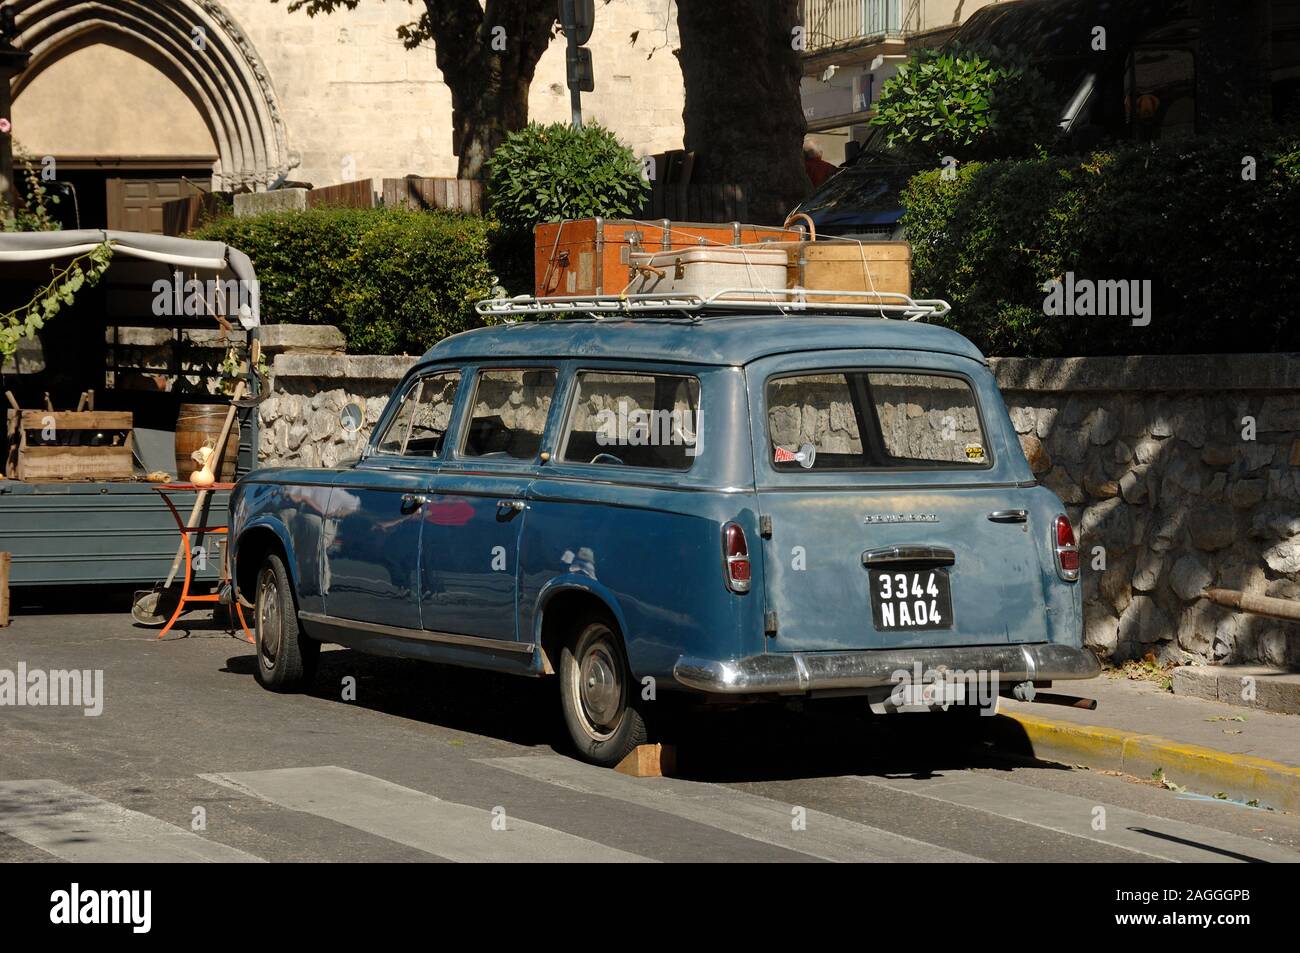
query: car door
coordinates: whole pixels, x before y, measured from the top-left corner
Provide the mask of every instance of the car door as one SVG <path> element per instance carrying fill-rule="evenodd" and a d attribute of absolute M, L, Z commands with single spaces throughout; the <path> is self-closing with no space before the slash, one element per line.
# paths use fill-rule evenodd
<path fill-rule="evenodd" d="M 342 472 L 330 492 L 324 516 L 322 574 L 326 613 L 331 617 L 420 631 L 420 564 L 425 506 L 459 386 L 461 371 L 449 369 L 414 376 L 402 390 L 398 404 L 381 421 L 381 433 L 367 458 L 355 467 Z"/>
<path fill-rule="evenodd" d="M 425 507 L 421 615 L 425 630 L 446 634 L 512 642 L 518 640 L 517 603 L 520 540 L 527 517 L 529 487 L 537 472 L 553 406 L 558 373 L 556 365 L 521 362 L 507 366 L 484 366 L 475 370 L 472 391 L 459 415 L 456 449 L 439 469 Z"/>

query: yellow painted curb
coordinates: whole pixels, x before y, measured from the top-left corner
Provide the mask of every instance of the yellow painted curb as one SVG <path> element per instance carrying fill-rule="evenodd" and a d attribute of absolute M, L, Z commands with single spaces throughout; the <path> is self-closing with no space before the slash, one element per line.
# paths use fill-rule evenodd
<path fill-rule="evenodd" d="M 1246 801 L 1256 799 L 1265 806 L 1300 814 L 1300 767 L 1243 754 L 1235 754 L 1151 735 L 1048 719 L 1003 711 L 1000 715 L 1018 724 L 1031 745 L 1035 757 L 1096 768 L 1122 771 L 1137 777 L 1149 777 L 1159 768 L 1166 779 L 1199 793 L 1210 794 L 1223 793 Z"/>

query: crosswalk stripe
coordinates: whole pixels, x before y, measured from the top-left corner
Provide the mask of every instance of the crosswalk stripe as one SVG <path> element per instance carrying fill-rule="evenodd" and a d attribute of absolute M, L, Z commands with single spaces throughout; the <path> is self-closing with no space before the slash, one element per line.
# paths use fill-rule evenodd
<path fill-rule="evenodd" d="M 1300 862 L 1300 853 L 1237 835 L 1061 793 L 978 774 L 963 772 L 923 778 L 903 778 L 855 777 L 858 782 L 928 798 L 1106 844 L 1164 860 L 1184 862 Z M 1096 830 L 1093 826 L 1097 807 L 1104 807 L 1104 829 Z"/>
<path fill-rule="evenodd" d="M 982 862 L 980 858 L 810 809 L 804 814 L 805 828 L 797 831 L 793 826 L 795 806 L 723 786 L 666 778 L 634 779 L 612 771 L 591 767 L 561 755 L 480 759 L 480 763 L 585 794 L 614 799 L 820 859 L 847 862 Z"/>
<path fill-rule="evenodd" d="M 201 862 L 261 862 L 261 858 L 210 840 L 159 819 L 92 796 L 65 784 L 51 780 L 0 781 L 0 831 L 68 862 L 84 863 Z"/>
<path fill-rule="evenodd" d="M 366 774 L 334 766 L 325 766 L 201 775 L 202 778 L 277 805 L 324 818 L 455 862 L 650 862 L 646 858 L 506 814 L 504 831 L 494 829 L 494 811 L 449 801 Z"/>

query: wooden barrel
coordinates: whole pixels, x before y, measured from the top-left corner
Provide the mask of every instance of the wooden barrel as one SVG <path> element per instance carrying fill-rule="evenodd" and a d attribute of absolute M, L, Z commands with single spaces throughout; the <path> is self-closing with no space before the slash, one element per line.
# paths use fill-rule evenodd
<path fill-rule="evenodd" d="M 205 445 L 215 445 L 220 435 L 229 410 L 229 404 L 205 403 L 185 403 L 180 406 L 175 433 L 176 479 L 182 482 L 187 481 L 191 473 L 199 467 L 192 458 L 193 452 Z M 234 482 L 238 457 L 239 431 L 237 418 L 232 424 L 227 440 L 220 472 L 213 471 L 218 482 Z"/>

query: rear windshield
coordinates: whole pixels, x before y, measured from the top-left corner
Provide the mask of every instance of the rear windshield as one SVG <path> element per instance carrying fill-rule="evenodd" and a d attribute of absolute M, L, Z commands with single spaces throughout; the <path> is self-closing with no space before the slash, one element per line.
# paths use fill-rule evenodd
<path fill-rule="evenodd" d="M 991 463 L 974 393 L 966 379 L 935 373 L 904 373 L 880 371 L 835 371 L 771 379 L 766 389 L 771 460 L 778 471 L 896 469 L 982 468 Z"/>

